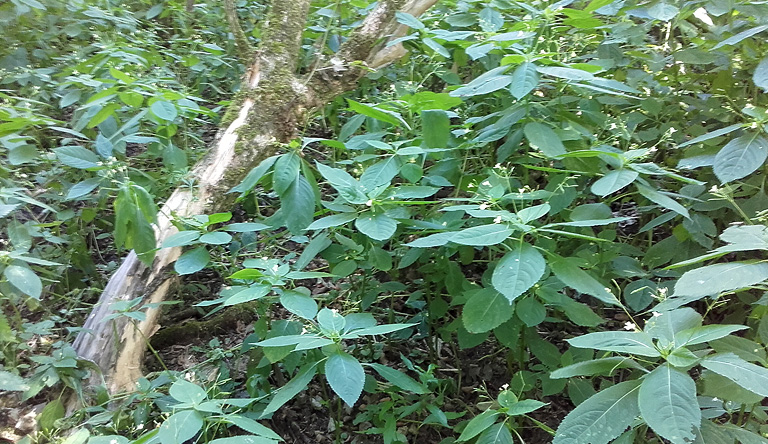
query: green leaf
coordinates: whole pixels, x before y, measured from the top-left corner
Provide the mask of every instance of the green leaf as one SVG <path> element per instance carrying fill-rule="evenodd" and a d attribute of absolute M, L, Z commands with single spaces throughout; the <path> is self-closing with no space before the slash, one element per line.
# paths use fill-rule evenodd
<path fill-rule="evenodd" d="M 354 204 L 365 204 L 369 199 L 362 184 L 356 180 L 344 170 L 329 167 L 318 162 L 316 165 L 319 172 L 330 184 L 334 188 L 338 191 L 340 197 L 349 203 Z"/>
<path fill-rule="evenodd" d="M 412 378 L 402 372 L 384 365 L 375 363 L 367 364 L 367 365 L 374 369 L 377 373 L 390 383 L 403 390 L 409 391 L 418 394 L 425 394 L 429 392 L 420 384 Z"/>
<path fill-rule="evenodd" d="M 246 431 L 262 437 L 269 438 L 270 442 L 283 441 L 281 437 L 271 429 L 252 419 L 238 415 L 229 414 L 225 417 L 227 421 Z"/>
<path fill-rule="evenodd" d="M 420 238 L 408 243 L 404 244 L 406 246 L 416 248 L 424 248 L 440 246 L 447 244 L 453 237 L 455 233 L 453 232 L 446 232 L 442 233 L 437 233 L 433 234 Z"/>
<path fill-rule="evenodd" d="M 490 410 L 486 410 L 475 417 L 468 423 L 457 440 L 457 442 L 461 442 L 469 440 L 491 427 L 495 422 L 500 413 L 498 411 Z"/>
<path fill-rule="evenodd" d="M 340 213 L 338 214 L 330 215 L 314 221 L 314 222 L 307 227 L 307 230 L 319 230 L 327 228 L 339 226 L 347 223 L 357 218 L 357 213 Z"/>
<path fill-rule="evenodd" d="M 733 381 L 740 386 L 752 392 L 768 398 L 768 369 L 748 362 L 731 353 L 724 353 L 707 357 L 700 362 L 702 366 Z"/>
<path fill-rule="evenodd" d="M 715 174 L 722 183 L 729 182 L 743 178 L 762 167 L 768 157 L 768 141 L 756 133 L 754 134 L 746 134 L 730 141 L 719 151 L 715 157 L 713 167 Z"/>
<path fill-rule="evenodd" d="M 64 417 L 66 412 L 62 402 L 59 398 L 47 403 L 37 419 L 39 426 L 43 431 L 49 431 L 55 428 L 56 421 Z"/>
<path fill-rule="evenodd" d="M 42 282 L 32 269 L 24 266 L 14 265 L 8 265 L 4 270 L 3 274 L 9 283 L 25 294 L 35 299 L 39 300 L 42 292 Z"/>
<path fill-rule="evenodd" d="M 290 186 L 281 197 L 281 211 L 285 218 L 285 225 L 291 233 L 297 234 L 306 229 L 312 221 L 314 216 L 315 202 L 315 195 L 311 185 L 304 176 L 299 176 Z"/>
<path fill-rule="evenodd" d="M 317 322 L 321 328 L 329 332 L 338 333 L 343 331 L 346 323 L 344 317 L 336 311 L 324 307 L 317 315 Z"/>
<path fill-rule="evenodd" d="M 399 159 L 395 156 L 390 156 L 366 168 L 360 178 L 360 181 L 366 190 L 372 190 L 381 186 L 389 185 L 392 180 L 399 172 Z"/>
<path fill-rule="evenodd" d="M 715 264 L 702 267 L 684 273 L 674 286 L 674 297 L 688 297 L 700 299 L 704 297 L 748 287 L 758 284 L 768 279 L 768 263 L 752 263 L 732 262 L 734 263 Z"/>
<path fill-rule="evenodd" d="M 591 187 L 591 191 L 598 196 L 604 197 L 622 189 L 635 181 L 640 174 L 635 171 L 622 169 L 610 172 L 603 177 L 594 182 Z"/>
<path fill-rule="evenodd" d="M 268 225 L 262 223 L 251 222 L 247 223 L 235 223 L 224 226 L 222 229 L 227 231 L 240 233 L 247 232 L 254 232 L 264 230 L 270 228 Z"/>
<path fill-rule="evenodd" d="M 653 357 L 659 357 L 661 355 L 654 345 L 650 336 L 643 332 L 613 331 L 605 331 L 591 333 L 566 340 L 570 345 L 579 348 L 588 348 Z"/>
<path fill-rule="evenodd" d="M 424 144 L 430 148 L 446 148 L 450 137 L 450 121 L 447 112 L 443 110 L 423 110 L 421 113 L 421 119 Z"/>
<path fill-rule="evenodd" d="M 333 390 L 348 406 L 352 407 L 361 395 L 365 379 L 365 374 L 362 366 L 355 358 L 346 353 L 340 352 L 330 356 L 326 362 L 325 367 L 325 375 L 328 382 Z"/>
<path fill-rule="evenodd" d="M 580 404 L 566 416 L 558 428 L 552 444 L 607 444 L 620 435 L 632 424 L 640 413 L 637 400 L 640 385 L 640 381 L 627 381 L 615 385 L 595 394 Z"/>
<path fill-rule="evenodd" d="M 192 250 L 186 252 L 180 256 L 175 263 L 174 266 L 175 271 L 181 275 L 186 275 L 194 273 L 203 269 L 210 261 L 210 257 L 206 247 L 200 246 Z"/>
<path fill-rule="evenodd" d="M 539 77 L 536 65 L 530 62 L 524 62 L 518 66 L 512 75 L 510 90 L 511 94 L 517 99 L 519 100 L 526 96 L 538 86 Z"/>
<path fill-rule="evenodd" d="M 214 231 L 212 232 L 206 233 L 199 237 L 199 242 L 212 245 L 221 245 L 228 244 L 232 240 L 232 236 L 226 232 L 220 231 Z"/>
<path fill-rule="evenodd" d="M 351 100 L 347 98 L 350 110 L 367 116 L 386 123 L 389 123 L 395 126 L 403 126 L 410 130 L 410 126 L 405 122 L 400 114 L 395 112 L 385 110 Z"/>
<path fill-rule="evenodd" d="M 547 157 L 552 158 L 566 154 L 566 150 L 562 142 L 555 132 L 546 124 L 531 122 L 524 126 L 523 131 L 525 136 L 532 147 L 539 150 Z"/>
<path fill-rule="evenodd" d="M 267 295 L 271 290 L 271 286 L 267 284 L 254 284 L 242 290 L 227 298 L 222 304 L 223 307 L 235 305 L 248 302 L 259 299 Z"/>
<path fill-rule="evenodd" d="M 514 306 L 507 297 L 492 289 L 482 289 L 473 292 L 465 304 L 462 311 L 462 322 L 468 332 L 477 334 L 489 331 L 499 326 L 511 318 L 514 313 Z"/>
<path fill-rule="evenodd" d="M 489 224 L 472 227 L 455 232 L 449 241 L 462 245 L 479 246 L 487 246 L 499 244 L 508 238 L 514 231 L 505 224 Z"/>
<path fill-rule="evenodd" d="M 768 55 L 760 61 L 753 74 L 753 81 L 755 85 L 761 88 L 766 92 L 768 92 Z"/>
<path fill-rule="evenodd" d="M 317 304 L 307 292 L 304 292 L 297 290 L 284 290 L 280 297 L 280 302 L 286 310 L 300 317 L 311 320 L 315 317 L 318 311 L 318 307 Z"/>
<path fill-rule="evenodd" d="M 200 232 L 196 230 L 188 230 L 184 231 L 181 231 L 170 236 L 162 243 L 162 248 L 168 248 L 184 246 L 191 245 L 195 243 L 200 236 Z"/>
<path fill-rule="evenodd" d="M 362 233 L 372 239 L 382 241 L 389 239 L 396 232 L 398 222 L 383 213 L 374 214 L 374 211 L 367 211 L 359 215 L 355 221 L 355 227 Z"/>
<path fill-rule="evenodd" d="M 729 38 L 722 41 L 713 47 L 714 50 L 718 49 L 723 46 L 730 45 L 734 45 L 744 40 L 745 39 L 764 31 L 768 29 L 768 25 L 762 25 L 752 28 L 748 29 L 737 34 Z"/>
<path fill-rule="evenodd" d="M 304 365 L 296 376 L 282 387 L 278 389 L 275 395 L 261 414 L 260 418 L 267 417 L 276 411 L 300 392 L 305 389 L 316 373 L 319 361 Z"/>
<path fill-rule="evenodd" d="M 72 186 L 68 192 L 65 199 L 69 200 L 78 198 L 88 194 L 92 191 L 102 183 L 103 179 L 102 177 L 92 177 L 94 178 L 87 179 Z"/>
<path fill-rule="evenodd" d="M 96 154 L 89 150 L 79 146 L 67 146 L 65 147 L 55 148 L 53 151 L 61 162 L 66 165 L 74 168 L 81 169 L 94 168 L 99 166 L 99 159 Z"/>
<path fill-rule="evenodd" d="M 183 379 L 177 379 L 171 386 L 168 393 L 175 399 L 181 403 L 198 404 L 207 398 L 206 390 L 196 384 L 190 382 Z"/>
<path fill-rule="evenodd" d="M 718 339 L 726 336 L 734 332 L 749 328 L 742 325 L 708 325 L 684 330 L 679 332 L 676 336 L 675 346 L 683 346 L 699 344 Z"/>
<path fill-rule="evenodd" d="M 512 436 L 505 423 L 498 423 L 491 426 L 482 433 L 476 442 L 476 444 L 514 444 Z"/>
<path fill-rule="evenodd" d="M 241 183 L 231 189 L 228 193 L 240 192 L 240 193 L 244 194 L 253 189 L 275 163 L 280 156 L 271 156 L 264 160 L 250 171 L 246 176 Z"/>
<path fill-rule="evenodd" d="M 380 325 L 367 327 L 356 329 L 350 329 L 348 328 L 350 336 L 381 335 L 386 334 L 396 331 L 402 330 L 406 328 L 413 327 L 415 324 L 384 324 Z"/>
<path fill-rule="evenodd" d="M 633 360 L 625 357 L 617 356 L 579 362 L 556 370 L 550 373 L 550 378 L 557 379 L 569 378 L 579 376 L 591 376 L 605 374 L 611 375 L 616 369 L 626 368 L 643 369 L 640 365 Z"/>
<path fill-rule="evenodd" d="M 262 436 L 257 436 L 242 435 L 238 436 L 224 438 L 220 438 L 209 441 L 208 444 L 275 444 L 279 441 L 272 439 Z"/>
<path fill-rule="evenodd" d="M 203 420 L 200 413 L 194 410 L 182 410 L 174 414 L 164 421 L 160 427 L 157 436 L 162 444 L 182 444 L 196 436 L 203 426 Z"/>
<path fill-rule="evenodd" d="M 501 66 L 485 73 L 467 84 L 450 92 L 451 97 L 469 97 L 487 94 L 507 87 L 512 81 L 512 76 L 506 75 L 496 75 L 500 72 L 506 71 L 507 66 Z"/>
<path fill-rule="evenodd" d="M 515 403 L 508 407 L 506 414 L 509 416 L 514 416 L 523 415 L 539 409 L 548 404 L 537 400 L 530 399 L 526 399 Z"/>
<path fill-rule="evenodd" d="M 0 370 L 0 391 L 25 391 L 29 389 L 29 386 L 24 379 L 19 376 L 4 370 Z"/>
<path fill-rule="evenodd" d="M 400 23 L 405 25 L 413 29 L 418 30 L 425 29 L 425 25 L 415 17 L 410 14 L 405 12 L 397 11 L 396 14 L 396 20 Z"/>
<path fill-rule="evenodd" d="M 588 273 L 572 263 L 567 258 L 558 257 L 553 260 L 549 264 L 553 272 L 558 279 L 568 286 L 582 293 L 588 294 L 595 297 L 604 303 L 611 305 L 621 306 L 620 302 L 612 292 Z"/>
<path fill-rule="evenodd" d="M 156 116 L 161 119 L 170 122 L 174 120 L 178 116 L 178 112 L 176 108 L 172 103 L 165 101 L 155 101 L 150 107 L 151 112 Z"/>
<path fill-rule="evenodd" d="M 659 192 L 648 186 L 637 183 L 635 185 L 640 193 L 649 200 L 659 205 L 683 216 L 689 218 L 689 213 L 686 208 L 668 196 Z"/>
<path fill-rule="evenodd" d="M 675 444 L 686 444 L 694 440 L 701 423 L 701 411 L 696 396 L 696 385 L 692 378 L 686 373 L 676 369 L 667 364 L 663 364 L 643 378 L 638 397 L 638 403 L 643 419 L 657 434 Z"/>
<path fill-rule="evenodd" d="M 279 157 L 275 163 L 273 177 L 273 190 L 281 197 L 294 181 L 298 178 L 300 168 L 301 160 L 298 154 L 294 151 L 293 151 Z"/>
<path fill-rule="evenodd" d="M 723 135 L 728 134 L 741 128 L 745 125 L 742 124 L 735 124 L 727 127 L 712 131 L 696 137 L 686 142 L 680 144 L 677 148 L 682 148 L 690 145 L 703 142 Z"/>
<path fill-rule="evenodd" d="M 594 75 L 584 70 L 566 67 L 556 66 L 541 66 L 536 69 L 541 73 L 549 76 L 561 78 L 574 81 L 590 81 L 595 79 Z"/>
<path fill-rule="evenodd" d="M 673 5 L 667 3 L 663 1 L 660 1 L 647 9 L 648 14 L 650 17 L 658 20 L 667 22 L 675 18 L 679 13 L 679 8 Z"/>
<path fill-rule="evenodd" d="M 493 287 L 507 298 L 511 302 L 524 293 L 540 280 L 543 275 L 546 268 L 546 263 L 544 258 L 536 249 L 527 243 L 523 243 L 503 256 L 494 269 L 491 280 Z"/>

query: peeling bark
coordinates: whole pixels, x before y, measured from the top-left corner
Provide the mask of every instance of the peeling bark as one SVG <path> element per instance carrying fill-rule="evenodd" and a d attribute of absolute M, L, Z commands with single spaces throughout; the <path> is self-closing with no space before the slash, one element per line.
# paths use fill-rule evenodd
<path fill-rule="evenodd" d="M 178 231 L 173 224 L 173 219 L 228 210 L 232 201 L 224 196 L 227 190 L 242 180 L 247 173 L 262 160 L 274 152 L 279 143 L 286 143 L 294 137 L 307 109 L 320 107 L 338 95 L 353 88 L 365 70 L 353 68 L 336 76 L 319 76 L 312 79 L 300 79 L 295 74 L 301 47 L 301 36 L 309 10 L 310 0 L 273 2 L 265 23 L 256 63 L 249 68 L 242 88 L 246 91 L 227 114 L 234 117 L 215 142 L 211 150 L 192 171 L 196 187 L 176 189 L 159 211 L 155 232 L 158 245 Z M 142 298 L 144 303 L 162 303 L 180 280 L 171 270 L 171 266 L 181 254 L 181 248 L 166 248 L 158 251 L 151 266 L 141 263 L 134 252 L 130 253 L 105 287 L 98 303 L 85 322 L 84 329 L 75 340 L 74 347 L 80 357 L 94 362 L 102 371 L 108 390 L 114 392 L 133 389 L 136 381 L 142 374 L 141 366 L 149 338 L 159 327 L 159 308 L 146 308 L 146 319 L 139 323 L 122 316 L 109 322 L 103 319 L 112 313 L 110 303 Z M 381 0 L 375 9 L 347 41 L 339 54 L 346 62 L 375 60 L 374 66 L 382 66 L 396 59 L 382 41 L 406 31 L 393 20 L 398 8 L 418 16 L 438 0 Z"/>

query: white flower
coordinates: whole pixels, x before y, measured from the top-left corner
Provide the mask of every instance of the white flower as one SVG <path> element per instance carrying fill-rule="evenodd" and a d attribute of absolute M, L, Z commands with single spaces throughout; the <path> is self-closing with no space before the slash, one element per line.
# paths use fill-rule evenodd
<path fill-rule="evenodd" d="M 653 310 L 652 314 L 654 318 L 662 316 L 662 313 L 654 311 Z"/>
<path fill-rule="evenodd" d="M 484 203 L 479 206 L 480 211 L 481 210 L 484 210 L 488 208 L 488 204 L 486 203 Z"/>
<path fill-rule="evenodd" d="M 507 390 L 509 388 L 509 384 L 505 384 L 501 386 L 502 391 L 503 390 Z"/>
<path fill-rule="evenodd" d="M 500 215 L 496 217 L 493 221 L 494 224 L 498 224 L 501 223 L 502 217 L 501 219 L 501 215 Z"/>
<path fill-rule="evenodd" d="M 370 198 L 365 204 L 366 206 L 371 207 L 373 203 L 373 202 Z"/>
<path fill-rule="evenodd" d="M 623 328 L 626 330 L 630 331 L 634 331 L 636 329 L 636 325 L 632 322 L 629 322 L 629 321 L 625 323 Z"/>

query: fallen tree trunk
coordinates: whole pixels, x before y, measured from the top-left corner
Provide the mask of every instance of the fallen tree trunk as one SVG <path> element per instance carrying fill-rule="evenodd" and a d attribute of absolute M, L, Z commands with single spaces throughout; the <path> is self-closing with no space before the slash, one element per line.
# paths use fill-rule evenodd
<path fill-rule="evenodd" d="M 263 28 L 261 44 L 240 91 L 227 114 L 232 120 L 218 137 L 210 151 L 192 170 L 197 187 L 179 188 L 172 193 L 158 214 L 155 232 L 158 245 L 177 231 L 172 219 L 228 210 L 233 200 L 223 197 L 227 191 L 242 180 L 247 173 L 263 159 L 272 154 L 280 143 L 286 143 L 296 136 L 297 125 L 304 120 L 307 110 L 320 108 L 338 95 L 353 88 L 366 71 L 349 63 L 354 62 L 367 62 L 371 68 L 379 68 L 401 57 L 405 52 L 401 45 L 386 46 L 387 41 L 406 34 L 407 29 L 393 20 L 398 9 L 418 16 L 435 4 L 438 0 L 381 0 L 335 56 L 334 64 L 343 63 L 347 70 L 323 70 L 323 74 L 302 78 L 295 75 L 301 48 L 301 35 L 308 15 L 310 0 L 294 0 L 283 2 L 274 2 Z M 124 316 L 105 321 L 113 312 L 111 303 L 142 298 L 143 304 L 157 304 L 163 301 L 180 280 L 169 268 L 181 254 L 181 248 L 168 248 L 159 250 L 150 266 L 143 264 L 134 252 L 130 253 L 109 281 L 75 341 L 74 347 L 80 357 L 92 361 L 100 368 L 108 390 L 114 392 L 133 389 L 138 378 L 142 375 L 141 366 L 149 338 L 159 327 L 159 308 L 155 305 L 145 307 L 146 317 L 141 323 Z"/>

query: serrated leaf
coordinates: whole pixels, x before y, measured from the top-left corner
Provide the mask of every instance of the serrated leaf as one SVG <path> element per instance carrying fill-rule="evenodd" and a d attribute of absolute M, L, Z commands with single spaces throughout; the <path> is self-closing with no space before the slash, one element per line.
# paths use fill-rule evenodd
<path fill-rule="evenodd" d="M 627 381 L 615 385 L 595 394 L 580 404 L 566 416 L 558 428 L 552 444 L 606 444 L 622 434 L 635 420 L 640 413 L 637 400 L 637 396 L 641 381 Z"/>
<path fill-rule="evenodd" d="M 645 421 L 657 434 L 675 444 L 687 444 L 695 439 L 696 434 L 701 424 L 701 411 L 696 396 L 696 385 L 692 378 L 686 373 L 676 369 L 667 364 L 663 364 L 644 377 L 638 395 L 638 403 L 642 417 Z"/>
<path fill-rule="evenodd" d="M 302 292 L 294 290 L 284 290 L 280 297 L 280 304 L 287 310 L 296 315 L 309 320 L 314 319 L 318 311 L 318 307 L 317 304 L 311 296 Z"/>
<path fill-rule="evenodd" d="M 72 186 L 68 192 L 65 199 L 69 200 L 78 198 L 88 194 L 101 184 L 103 178 L 99 177 L 92 177 L 94 178 L 87 179 Z"/>
<path fill-rule="evenodd" d="M 494 269 L 491 280 L 493 286 L 498 292 L 502 294 L 511 302 L 521 295 L 539 281 L 543 275 L 546 268 L 546 262 L 542 255 L 533 247 L 527 243 L 523 243 L 503 256 Z"/>
<path fill-rule="evenodd" d="M 643 332 L 613 331 L 604 331 L 591 333 L 566 340 L 571 346 L 581 348 L 588 348 L 623 353 L 652 357 L 659 357 L 661 355 L 654 345 L 651 336 Z"/>
<path fill-rule="evenodd" d="M 476 444 L 514 444 L 512 436 L 505 423 L 498 423 L 492 425 L 482 433 L 476 442 Z"/>
<path fill-rule="evenodd" d="M 428 147 L 433 148 L 446 148 L 450 137 L 450 121 L 447 112 L 443 110 L 423 110 L 421 113 L 421 119 L 424 144 Z"/>
<path fill-rule="evenodd" d="M 515 98 L 519 100 L 528 95 L 538 85 L 539 77 L 536 65 L 530 62 L 524 62 L 518 66 L 513 73 L 510 88 L 510 92 Z"/>
<path fill-rule="evenodd" d="M 514 313 L 514 308 L 509 299 L 494 289 L 484 289 L 473 292 L 462 309 L 462 322 L 467 331 L 475 334 L 487 332 L 499 326 L 511 318 Z"/>
<path fill-rule="evenodd" d="M 371 165 L 364 171 L 360 178 L 360 183 L 369 191 L 381 186 L 389 185 L 392 180 L 399 172 L 399 159 L 395 156 L 390 156 L 385 159 Z"/>
<path fill-rule="evenodd" d="M 316 165 L 319 172 L 330 184 L 334 188 L 339 192 L 339 196 L 349 203 L 354 204 L 365 204 L 369 199 L 366 194 L 365 189 L 361 183 L 356 180 L 344 170 L 329 167 L 318 162 Z"/>
<path fill-rule="evenodd" d="M 355 221 L 355 227 L 362 233 L 372 239 L 382 241 L 390 239 L 397 229 L 397 221 L 382 213 L 375 214 L 371 211 L 368 211 L 361 214 Z"/>
<path fill-rule="evenodd" d="M 621 304 L 614 294 L 606 287 L 598 281 L 591 275 L 574 264 L 566 258 L 559 257 L 549 263 L 553 272 L 558 279 L 568 286 L 582 293 L 588 294 L 607 304 L 620 306 Z"/>
<path fill-rule="evenodd" d="M 198 404 L 207 398 L 206 390 L 196 384 L 190 382 L 183 379 L 178 379 L 170 386 L 169 393 L 173 398 L 182 403 Z"/>
<path fill-rule="evenodd" d="M 303 232 L 309 224 L 313 221 L 315 205 L 315 195 L 311 185 L 304 176 L 299 176 L 290 186 L 281 197 L 281 210 L 285 216 L 285 225 L 291 233 L 297 234 Z"/>
<path fill-rule="evenodd" d="M 633 368 L 638 369 L 643 368 L 633 360 L 625 357 L 616 356 L 579 362 L 556 370 L 550 373 L 550 378 L 557 379 L 570 378 L 578 376 L 592 376 L 602 374 L 609 374 L 618 369 L 625 368 Z"/>
<path fill-rule="evenodd" d="M 161 119 L 170 122 L 174 120 L 178 116 L 178 112 L 176 108 L 172 103 L 165 101 L 155 101 L 150 107 L 151 112 L 156 116 Z"/>
<path fill-rule="evenodd" d="M 637 183 L 635 185 L 640 193 L 649 200 L 659 205 L 683 216 L 689 218 L 689 213 L 686 208 L 668 196 L 659 192 L 648 186 Z"/>
<path fill-rule="evenodd" d="M 199 242 L 212 245 L 221 245 L 228 244 L 232 240 L 232 236 L 228 233 L 221 231 L 212 231 L 214 232 L 205 233 L 199 237 Z"/>
<path fill-rule="evenodd" d="M 246 223 L 235 223 L 224 226 L 222 229 L 228 231 L 241 233 L 246 232 L 252 232 L 259 231 L 270 228 L 267 224 L 252 222 L 248 222 Z"/>
<path fill-rule="evenodd" d="M 668 22 L 674 18 L 679 14 L 679 9 L 675 6 L 667 3 L 663 1 L 661 1 L 648 8 L 648 15 L 652 18 L 662 21 Z"/>
<path fill-rule="evenodd" d="M 715 157 L 713 167 L 714 173 L 722 183 L 734 181 L 745 177 L 762 167 L 768 157 L 768 140 L 757 134 L 746 134 L 729 142 L 719 151 Z"/>
<path fill-rule="evenodd" d="M 756 285 L 768 279 L 768 263 L 752 263 L 732 262 L 734 263 L 715 264 L 702 267 L 684 273 L 675 285 L 674 292 L 675 297 L 701 298 Z"/>
<path fill-rule="evenodd" d="M 454 232 L 445 232 L 443 233 L 437 233 L 426 236 L 415 240 L 403 245 L 410 247 L 417 248 L 424 248 L 440 246 L 447 244 L 454 236 Z"/>
<path fill-rule="evenodd" d="M 273 189 L 281 197 L 299 175 L 301 160 L 297 153 L 292 151 L 279 157 L 274 165 L 273 180 Z"/>
<path fill-rule="evenodd" d="M 33 270 L 27 267 L 16 265 L 8 265 L 5 269 L 3 273 L 8 282 L 25 294 L 35 299 L 39 300 L 42 292 L 42 282 Z"/>
<path fill-rule="evenodd" d="M 403 126 L 410 130 L 410 126 L 405 121 L 400 114 L 392 111 L 385 110 L 372 106 L 364 104 L 348 99 L 347 100 L 350 110 L 384 122 L 389 123 L 395 126 Z"/>
<path fill-rule="evenodd" d="M 591 187 L 591 191 L 598 196 L 604 197 L 622 189 L 632 183 L 639 175 L 639 173 L 635 171 L 622 169 L 610 172 L 603 177 L 594 182 Z"/>
<path fill-rule="evenodd" d="M 472 227 L 455 232 L 449 241 L 462 245 L 479 246 L 487 246 L 499 244 L 508 238 L 514 231 L 504 224 L 489 224 Z"/>
<path fill-rule="evenodd" d="M 170 236 L 162 243 L 162 248 L 168 248 L 191 245 L 199 238 L 201 233 L 196 230 L 188 230 L 184 231 L 181 231 Z"/>
<path fill-rule="evenodd" d="M 343 316 L 334 310 L 324 308 L 317 314 L 317 322 L 321 328 L 329 332 L 338 333 L 343 331 L 346 323 Z"/>
<path fill-rule="evenodd" d="M 752 392 L 768 398 L 768 369 L 748 362 L 731 353 L 724 353 L 707 357 L 700 362 L 702 366 L 733 381 L 740 386 Z"/>
<path fill-rule="evenodd" d="M 271 429 L 252 419 L 238 415 L 228 414 L 225 420 L 246 431 L 272 440 L 271 442 L 280 441 L 284 441 L 281 437 Z M 241 436 L 236 438 L 242 438 Z"/>
<path fill-rule="evenodd" d="M 547 125 L 536 122 L 530 122 L 524 126 L 523 131 L 526 138 L 531 146 L 540 151 L 549 158 L 553 158 L 561 155 L 566 154 L 566 150 L 562 142 L 555 132 Z"/>
<path fill-rule="evenodd" d="M 210 259 L 209 253 L 204 246 L 200 246 L 181 255 L 174 265 L 175 271 L 181 275 L 186 275 L 194 273 L 203 269 L 209 263 Z"/>
<path fill-rule="evenodd" d="M 512 76 L 500 74 L 507 70 L 509 66 L 500 66 L 489 71 L 480 76 L 463 86 L 450 92 L 450 96 L 455 97 L 468 97 L 486 94 L 505 88 L 512 82 Z"/>
<path fill-rule="evenodd" d="M 348 354 L 342 352 L 331 355 L 326 362 L 325 367 L 325 375 L 328 382 L 333 390 L 348 406 L 352 407 L 361 395 L 365 379 L 365 374 L 362 366 L 355 358 Z"/>
<path fill-rule="evenodd" d="M 722 338 L 734 332 L 749 328 L 742 325 L 707 325 L 684 330 L 676 334 L 675 345 L 678 346 L 695 345 Z"/>
<path fill-rule="evenodd" d="M 194 410 L 182 410 L 174 414 L 164 421 L 160 427 L 157 436 L 162 444 L 182 444 L 191 439 L 203 428 L 203 420 L 200 414 Z"/>
<path fill-rule="evenodd" d="M 765 57 L 760 61 L 753 74 L 753 81 L 755 85 L 761 88 L 766 92 L 768 92 L 768 57 Z"/>
<path fill-rule="evenodd" d="M 457 442 L 461 442 L 469 440 L 483 432 L 493 425 L 500 413 L 493 410 L 486 410 L 475 417 L 468 423 L 457 440 Z"/>
<path fill-rule="evenodd" d="M 29 389 L 29 386 L 24 379 L 19 376 L 4 370 L 0 370 L 0 391 L 25 391 Z"/>
<path fill-rule="evenodd" d="M 316 366 L 320 362 L 316 361 L 302 367 L 298 374 L 281 388 L 277 389 L 277 392 L 262 413 L 260 418 L 267 417 L 276 411 L 300 392 L 305 389 L 316 373 L 317 371 Z"/>

